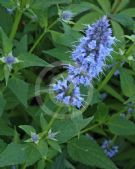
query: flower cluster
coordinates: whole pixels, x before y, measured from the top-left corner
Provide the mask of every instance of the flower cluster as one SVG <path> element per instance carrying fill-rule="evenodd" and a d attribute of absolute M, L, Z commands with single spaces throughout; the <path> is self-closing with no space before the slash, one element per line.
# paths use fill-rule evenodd
<path fill-rule="evenodd" d="M 110 140 L 105 140 L 102 145 L 102 147 L 106 155 L 110 158 L 114 157 L 118 152 L 118 148 L 120 148 L 118 146 L 114 146 L 112 145 L 112 141 Z"/>
<path fill-rule="evenodd" d="M 103 17 L 103 18 L 99 20 L 95 23 L 90 26 L 87 26 L 86 32 L 84 37 L 81 38 L 79 44 L 77 45 L 72 53 L 72 60 L 76 63 L 73 65 L 67 65 L 67 69 L 68 75 L 66 79 L 62 81 L 60 79 L 57 83 L 53 85 L 53 90 L 55 91 L 57 100 L 64 103 L 68 105 L 76 106 L 77 108 L 81 107 L 84 101 L 85 100 L 81 97 L 80 90 L 80 85 L 88 86 L 92 84 L 93 79 L 98 77 L 101 72 L 103 72 L 103 67 L 104 69 L 106 59 L 108 58 L 113 50 L 112 46 L 115 42 L 115 37 L 112 36 L 112 31 L 110 27 L 109 29 L 109 22 L 106 16 Z"/>

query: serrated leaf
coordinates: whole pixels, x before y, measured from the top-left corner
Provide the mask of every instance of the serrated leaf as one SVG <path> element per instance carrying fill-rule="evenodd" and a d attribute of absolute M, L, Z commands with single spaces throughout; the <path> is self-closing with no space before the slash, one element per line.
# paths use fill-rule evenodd
<path fill-rule="evenodd" d="M 123 117 L 117 116 L 113 116 L 109 122 L 108 121 L 109 130 L 113 133 L 115 134 L 124 136 L 125 135 L 135 135 L 135 124 L 132 122 Z"/>
<path fill-rule="evenodd" d="M 105 169 L 117 169 L 117 168 L 113 162 L 109 159 L 106 156 L 103 151 L 98 145 L 95 141 L 92 140 L 85 137 L 86 136 L 82 136 L 78 139 L 76 138 L 72 140 L 68 143 L 68 152 L 70 156 L 73 160 L 77 161 L 89 166 L 92 166 Z"/>
<path fill-rule="evenodd" d="M 27 103 L 28 95 L 29 85 L 25 82 L 24 81 L 17 78 L 13 78 L 9 80 L 8 87 L 13 93 L 17 98 L 21 104 L 22 103 L 25 107 L 27 107 Z"/>

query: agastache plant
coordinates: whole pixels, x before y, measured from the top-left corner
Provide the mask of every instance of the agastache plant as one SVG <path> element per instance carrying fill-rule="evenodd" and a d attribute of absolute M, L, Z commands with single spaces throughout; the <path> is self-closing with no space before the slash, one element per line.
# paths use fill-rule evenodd
<path fill-rule="evenodd" d="M 106 64 L 106 59 L 110 57 L 111 53 L 113 50 L 113 45 L 115 42 L 115 37 L 112 36 L 112 29 L 108 27 L 110 26 L 106 15 L 99 20 L 95 23 L 90 26 L 88 24 L 85 34 L 80 40 L 78 45 L 77 45 L 72 53 L 72 60 L 76 63 L 73 65 L 68 65 L 66 66 L 68 74 L 67 78 L 66 79 L 57 81 L 57 83 L 53 85 L 53 89 L 56 95 L 56 100 L 66 104 L 67 105 L 75 106 L 75 107 L 79 108 L 83 105 L 84 101 L 83 97 L 81 96 L 80 89 L 80 85 L 89 86 L 90 84 L 91 86 L 94 79 L 99 77 L 99 74 L 104 71 L 103 70 Z"/>

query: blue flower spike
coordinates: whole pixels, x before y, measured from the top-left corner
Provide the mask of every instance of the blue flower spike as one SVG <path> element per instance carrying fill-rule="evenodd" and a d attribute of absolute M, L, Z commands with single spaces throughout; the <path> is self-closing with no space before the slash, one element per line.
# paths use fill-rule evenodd
<path fill-rule="evenodd" d="M 104 16 L 99 20 L 95 23 L 90 26 L 88 24 L 85 34 L 86 35 L 82 37 L 72 53 L 72 60 L 74 61 L 74 65 L 66 65 L 66 67 L 68 74 L 66 78 L 62 80 L 57 81 L 57 83 L 53 85 L 53 90 L 56 96 L 56 100 L 67 105 L 68 105 L 79 108 L 79 109 L 83 106 L 84 102 L 84 98 L 82 96 L 81 98 L 80 86 L 91 86 L 94 79 L 99 77 L 100 73 L 103 73 L 104 69 L 106 65 L 106 60 L 111 57 L 111 53 L 113 50 L 113 46 L 115 43 L 116 39 L 112 35 L 112 31 L 110 27 L 109 22 L 106 16 Z"/>
<path fill-rule="evenodd" d="M 101 147 L 103 148 L 101 149 L 103 149 L 105 154 L 110 158 L 112 158 L 118 153 L 119 147 L 115 145 L 112 145 L 112 141 L 110 140 L 104 140 L 104 141 Z"/>

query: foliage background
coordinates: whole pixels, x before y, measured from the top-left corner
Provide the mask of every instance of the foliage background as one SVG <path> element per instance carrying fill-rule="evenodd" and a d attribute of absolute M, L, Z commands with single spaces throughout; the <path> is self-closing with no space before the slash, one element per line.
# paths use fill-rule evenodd
<path fill-rule="evenodd" d="M 21 62 L 14 65 L 11 73 L 3 63 L 0 63 L 0 167 L 4 169 L 12 168 L 59 169 L 96 169 L 100 168 L 107 169 L 131 169 L 135 168 L 135 78 L 135 1 L 133 0 L 38 0 L 0 0 L 0 53 L 1 57 L 6 55 L 12 51 L 14 56 L 18 58 Z M 106 14 L 110 21 L 114 35 L 118 40 L 111 58 L 108 62 L 109 66 L 99 78 L 99 80 L 95 80 L 93 89 L 83 89 L 93 93 L 93 95 L 88 95 L 86 109 L 74 111 L 71 107 L 65 107 L 54 102 L 52 95 L 49 91 L 49 85 L 58 74 L 64 73 L 65 69 L 61 65 L 71 62 L 71 52 L 76 41 L 83 35 L 84 25 L 93 23 L 98 19 Z M 31 131 L 38 133 L 41 135 L 47 130 L 51 117 L 48 113 L 57 111 L 61 106 L 60 115 L 67 115 L 67 109 L 70 116 L 63 116 L 69 118 L 59 119 L 55 120 L 50 126 L 52 131 L 59 132 L 57 136 L 57 141 L 52 141 L 47 138 L 40 139 L 39 144 L 24 142 L 31 137 Z M 112 139 L 114 144 L 119 145 L 119 153 L 112 159 L 108 159 L 101 148 L 102 141 L 106 139 Z M 59 19 L 60 12 L 69 10 L 75 14 L 71 23 L 65 22 Z M 40 91 L 35 90 L 35 85 L 40 74 L 44 69 L 49 68 L 49 71 L 44 75 L 40 85 Z M 42 99 L 42 103 L 39 103 L 39 93 Z M 129 109 L 133 111 L 129 114 Z"/>

